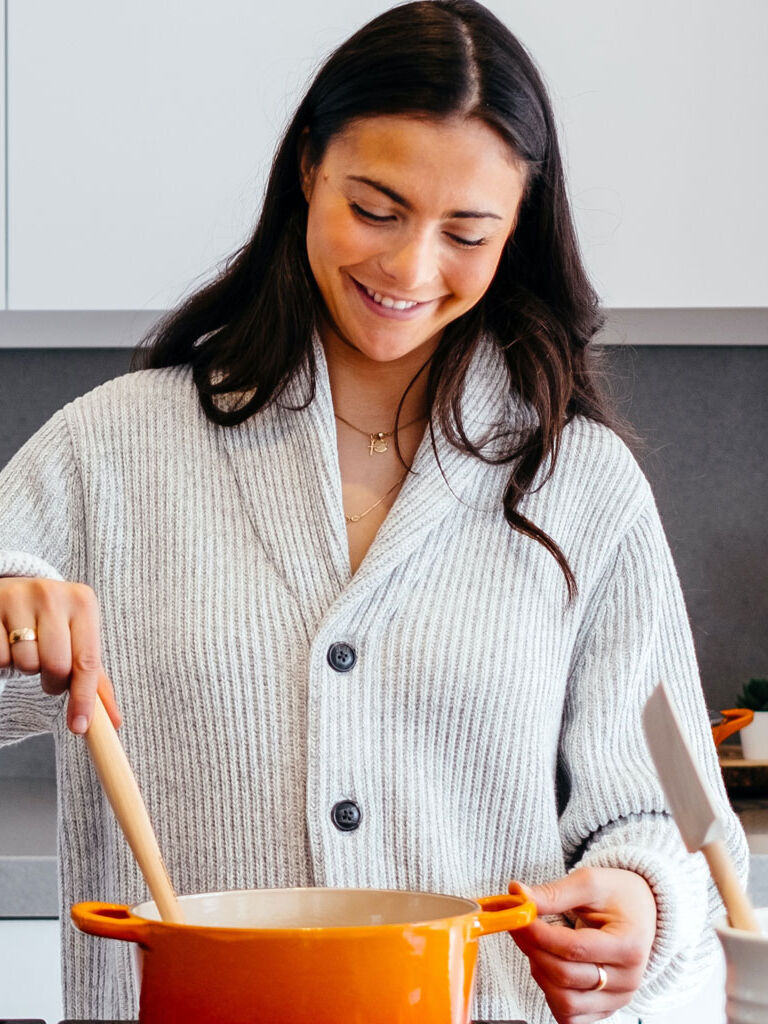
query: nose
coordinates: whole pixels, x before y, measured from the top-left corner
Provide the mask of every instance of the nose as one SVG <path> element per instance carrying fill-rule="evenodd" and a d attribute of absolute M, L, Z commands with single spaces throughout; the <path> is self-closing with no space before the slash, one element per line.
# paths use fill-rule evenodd
<path fill-rule="evenodd" d="M 435 241 L 427 231 L 419 232 L 413 231 L 398 237 L 387 251 L 380 255 L 379 262 L 383 273 L 402 290 L 411 293 L 416 293 L 426 285 L 430 285 L 438 275 L 438 259 Z"/>

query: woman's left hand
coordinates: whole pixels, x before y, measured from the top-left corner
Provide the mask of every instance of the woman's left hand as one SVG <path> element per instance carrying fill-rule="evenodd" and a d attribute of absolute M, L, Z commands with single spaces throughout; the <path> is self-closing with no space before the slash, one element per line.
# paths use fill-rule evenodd
<path fill-rule="evenodd" d="M 627 1005 L 641 982 L 656 930 L 656 904 L 652 891 L 644 878 L 635 872 L 621 869 L 583 867 L 560 879 L 531 888 L 512 882 L 508 891 L 530 896 L 536 903 L 540 917 L 529 926 L 510 933 L 519 947 L 529 959 L 533 978 L 542 989 L 548 1004 L 558 1024 L 593 1024 Z M 576 928 L 560 923 L 552 924 L 541 920 L 541 916 L 567 913 L 576 917 Z M 604 977 L 599 967 L 605 972 L 605 984 L 597 989 Z"/>

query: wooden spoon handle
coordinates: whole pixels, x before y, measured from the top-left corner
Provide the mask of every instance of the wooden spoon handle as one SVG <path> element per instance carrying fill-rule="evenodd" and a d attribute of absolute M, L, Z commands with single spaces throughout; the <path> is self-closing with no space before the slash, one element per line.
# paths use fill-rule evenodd
<path fill-rule="evenodd" d="M 742 889 L 732 861 L 722 840 L 716 840 L 704 845 L 701 849 L 707 860 L 710 870 L 724 903 L 732 928 L 758 933 L 762 931 L 750 901 Z"/>
<path fill-rule="evenodd" d="M 172 886 L 145 806 L 133 773 L 115 729 L 98 694 L 90 727 L 85 736 L 93 762 L 116 818 L 133 852 L 163 921 L 184 923 L 183 915 Z"/>

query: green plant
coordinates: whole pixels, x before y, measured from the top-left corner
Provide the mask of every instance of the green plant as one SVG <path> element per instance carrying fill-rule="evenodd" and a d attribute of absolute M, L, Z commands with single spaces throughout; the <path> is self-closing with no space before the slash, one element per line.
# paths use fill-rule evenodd
<path fill-rule="evenodd" d="M 742 691 L 736 699 L 736 706 L 756 711 L 768 711 L 768 679 L 764 678 L 752 678 L 744 687 Z"/>

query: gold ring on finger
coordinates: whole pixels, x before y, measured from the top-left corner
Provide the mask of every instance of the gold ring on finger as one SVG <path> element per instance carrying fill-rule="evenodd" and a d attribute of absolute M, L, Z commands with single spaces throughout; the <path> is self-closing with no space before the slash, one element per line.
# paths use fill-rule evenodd
<path fill-rule="evenodd" d="M 21 641 L 37 641 L 37 634 L 35 628 L 26 627 L 11 630 L 8 636 L 9 644 L 12 645 Z"/>
<path fill-rule="evenodd" d="M 602 965 L 594 964 L 598 972 L 598 979 L 596 983 L 589 991 L 601 991 L 607 985 L 607 973 L 605 969 Z"/>

